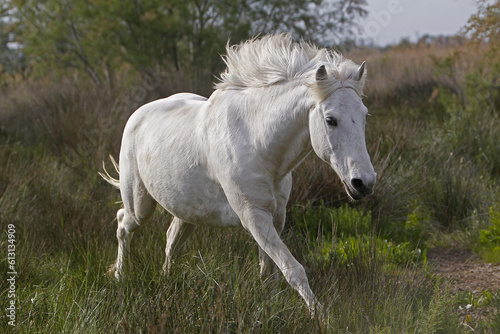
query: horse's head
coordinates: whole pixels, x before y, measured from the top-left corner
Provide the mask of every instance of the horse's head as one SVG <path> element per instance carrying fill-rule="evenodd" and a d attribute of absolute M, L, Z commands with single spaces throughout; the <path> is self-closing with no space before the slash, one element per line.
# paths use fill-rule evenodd
<path fill-rule="evenodd" d="M 312 146 L 317 155 L 323 160 L 330 164 L 344 184 L 347 192 L 352 199 L 358 200 L 372 193 L 376 180 L 376 176 L 366 148 L 365 137 L 365 128 L 368 111 L 361 99 L 359 90 L 364 80 L 364 62 L 360 67 L 348 74 L 343 73 L 329 74 L 323 65 L 317 70 L 315 79 L 318 91 L 322 92 L 316 100 L 316 107 L 310 112 L 309 121 L 309 127 Z M 324 91 L 336 83 L 336 88 L 330 88 L 330 92 Z"/>

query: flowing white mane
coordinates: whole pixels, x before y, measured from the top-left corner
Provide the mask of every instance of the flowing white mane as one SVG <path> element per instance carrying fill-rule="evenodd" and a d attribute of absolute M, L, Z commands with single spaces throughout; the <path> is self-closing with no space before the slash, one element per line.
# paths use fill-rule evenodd
<path fill-rule="evenodd" d="M 226 70 L 221 75 L 221 81 L 215 85 L 216 90 L 234 89 L 238 90 L 268 86 L 278 83 L 298 79 L 302 80 L 314 90 L 314 94 L 319 98 L 323 99 L 327 97 L 337 89 L 343 87 L 348 87 L 353 89 L 362 97 L 366 74 L 366 70 L 361 80 L 356 80 L 355 76 L 359 66 L 350 60 L 344 58 L 340 53 L 322 48 L 303 41 L 295 42 L 289 34 L 280 34 L 278 35 L 268 35 L 258 39 L 253 39 L 241 44 L 226 47 L 227 54 L 223 58 L 227 66 Z M 316 82 L 314 73 L 321 65 L 325 66 L 330 79 Z"/>

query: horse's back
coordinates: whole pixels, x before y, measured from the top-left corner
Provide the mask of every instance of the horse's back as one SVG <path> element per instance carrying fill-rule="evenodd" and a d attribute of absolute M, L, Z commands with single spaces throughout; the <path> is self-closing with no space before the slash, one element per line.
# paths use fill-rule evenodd
<path fill-rule="evenodd" d="M 206 98 L 195 94 L 179 93 L 166 98 L 153 101 L 142 106 L 135 111 L 128 120 L 124 130 L 120 158 L 120 165 L 127 164 L 135 164 L 139 170 L 150 165 L 154 160 L 167 159 L 167 155 L 173 157 L 169 161 L 175 160 L 175 154 L 180 153 L 181 147 L 185 156 L 188 151 L 193 151 L 195 146 L 193 135 L 194 129 L 191 125 L 192 120 L 205 104 Z"/>
<path fill-rule="evenodd" d="M 139 126 L 144 125 L 144 123 L 154 123 L 158 124 L 158 122 L 167 120 L 174 117 L 196 112 L 207 100 L 207 98 L 195 94 L 187 93 L 179 93 L 166 98 L 156 100 L 146 104 L 137 109 L 130 117 L 125 128 L 125 133 L 133 131 Z"/>
<path fill-rule="evenodd" d="M 166 98 L 153 101 L 142 106 L 135 111 L 130 117 L 125 127 L 122 140 L 122 151 L 125 144 L 126 147 L 132 144 L 139 145 L 142 143 L 147 144 L 153 144 L 155 138 L 162 140 L 161 137 L 167 137 L 181 129 L 179 126 L 195 115 L 203 106 L 207 99 L 199 95 L 186 93 L 179 93 Z"/>
<path fill-rule="evenodd" d="M 153 101 L 142 106 L 135 111 L 128 120 L 124 130 L 120 155 L 120 164 L 123 169 L 124 164 L 135 165 L 139 169 L 142 167 L 147 166 L 154 157 L 161 157 L 165 155 L 165 151 L 174 151 L 180 144 L 187 148 L 192 146 L 189 142 L 193 140 L 189 132 L 193 129 L 189 126 L 189 122 L 202 107 L 207 99 L 199 95 L 186 93 L 179 93 L 166 98 Z"/>

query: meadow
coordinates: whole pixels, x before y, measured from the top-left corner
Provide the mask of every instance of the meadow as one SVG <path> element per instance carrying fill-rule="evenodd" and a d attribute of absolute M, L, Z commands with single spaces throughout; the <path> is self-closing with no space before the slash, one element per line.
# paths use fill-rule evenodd
<path fill-rule="evenodd" d="M 470 47 L 458 39 L 444 42 L 432 41 L 383 49 L 352 49 L 346 55 L 355 61 L 367 60 L 368 75 L 365 102 L 371 113 L 367 127 L 367 146 L 379 179 L 374 195 L 359 202 L 350 202 L 334 172 L 312 154 L 294 173 L 294 182 L 283 239 L 307 271 L 311 286 L 324 306 L 324 320 L 311 319 L 303 301 L 285 282 L 260 282 L 256 243 L 244 231 L 199 228 L 188 242 L 185 253 L 177 259 L 168 278 L 159 274 L 164 260 L 165 233 L 172 218 L 159 208 L 150 222 L 137 232 L 132 244 L 133 271 L 120 283 L 105 275 L 117 251 L 115 214 L 120 205 L 120 194 L 98 176 L 103 160 L 111 170 L 108 154 L 117 157 L 124 124 L 134 110 L 146 102 L 184 90 L 210 95 L 213 79 L 209 74 L 195 79 L 159 69 L 155 81 L 124 71 L 110 83 L 94 84 L 81 75 L 29 77 L 18 74 L 2 78 L 0 120 L 0 223 L 2 234 L 0 271 L 3 277 L 16 272 L 14 283 L 2 279 L 0 301 L 0 331 L 24 333 L 451 333 L 494 333 L 500 331 L 500 290 L 455 292 L 444 278 L 434 274 L 427 260 L 427 250 L 438 247 L 472 250 L 488 262 L 500 263 L 500 77 L 498 69 L 484 61 L 484 49 Z M 15 299 L 15 320 L 12 324 L 8 309 Z M 15 244 L 14 257 L 6 256 L 9 244 Z"/>

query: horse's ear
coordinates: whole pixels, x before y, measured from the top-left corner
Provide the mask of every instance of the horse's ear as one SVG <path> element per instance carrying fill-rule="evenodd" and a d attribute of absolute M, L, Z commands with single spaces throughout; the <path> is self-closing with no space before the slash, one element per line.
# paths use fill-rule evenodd
<path fill-rule="evenodd" d="M 363 76 L 365 69 L 365 60 L 360 66 L 357 71 L 356 80 L 358 80 L 358 81 L 362 79 L 363 77 Z"/>
<path fill-rule="evenodd" d="M 318 69 L 316 73 L 316 79 L 317 81 L 326 80 L 328 77 L 327 71 L 326 70 L 325 65 L 321 65 Z"/>

